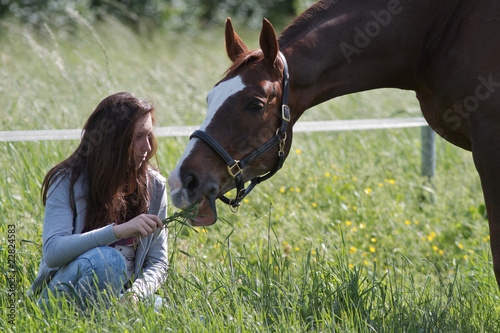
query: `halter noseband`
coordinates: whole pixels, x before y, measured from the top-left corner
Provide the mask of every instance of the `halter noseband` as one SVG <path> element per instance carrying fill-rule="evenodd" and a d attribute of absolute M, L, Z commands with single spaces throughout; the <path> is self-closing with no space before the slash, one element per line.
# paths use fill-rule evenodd
<path fill-rule="evenodd" d="M 286 59 L 280 51 L 279 56 L 284 65 L 283 76 L 283 91 L 281 111 L 281 123 L 276 132 L 276 135 L 260 147 L 240 160 L 234 160 L 217 141 L 205 132 L 197 130 L 191 134 L 190 139 L 194 137 L 200 139 L 210 146 L 224 160 L 227 165 L 229 174 L 235 179 L 236 195 L 235 199 L 230 199 L 224 196 L 220 197 L 219 199 L 233 208 L 237 209 L 245 196 L 247 196 L 256 185 L 272 177 L 283 165 L 285 158 L 284 148 L 287 135 L 287 127 L 290 120 L 290 109 L 288 105 L 289 81 L 289 73 Z M 275 145 L 279 145 L 278 158 L 273 169 L 263 176 L 258 176 L 252 179 L 249 186 L 245 188 L 242 174 L 244 167 L 263 155 Z"/>

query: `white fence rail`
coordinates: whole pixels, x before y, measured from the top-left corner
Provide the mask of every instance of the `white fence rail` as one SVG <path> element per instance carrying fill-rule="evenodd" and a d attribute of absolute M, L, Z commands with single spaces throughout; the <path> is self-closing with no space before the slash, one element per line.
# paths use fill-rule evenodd
<path fill-rule="evenodd" d="M 325 121 L 297 122 L 293 129 L 295 133 L 302 132 L 344 131 L 357 130 L 367 130 L 388 129 L 418 127 L 422 127 L 422 175 L 432 178 L 434 176 L 435 164 L 435 133 L 428 127 L 424 118 L 420 117 L 416 118 L 397 118 Z M 66 129 L 64 130 L 45 130 L 23 131 L 0 131 L 0 142 L 25 141 L 66 140 L 77 140 L 81 138 L 82 129 Z M 168 127 L 157 127 L 156 132 L 157 137 L 166 137 L 189 136 L 199 126 L 170 126 Z"/>

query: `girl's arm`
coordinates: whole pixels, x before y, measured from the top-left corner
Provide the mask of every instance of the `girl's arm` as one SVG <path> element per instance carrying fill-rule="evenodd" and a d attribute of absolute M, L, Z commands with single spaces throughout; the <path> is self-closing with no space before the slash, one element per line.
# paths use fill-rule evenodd
<path fill-rule="evenodd" d="M 95 247 L 108 245 L 117 240 L 112 230 L 113 224 L 83 234 L 74 232 L 73 220 L 74 218 L 70 202 L 69 177 L 66 176 L 61 179 L 49 189 L 46 203 L 43 230 L 43 255 L 45 263 L 48 267 L 60 267 L 70 262 L 77 257 L 87 251 Z"/>

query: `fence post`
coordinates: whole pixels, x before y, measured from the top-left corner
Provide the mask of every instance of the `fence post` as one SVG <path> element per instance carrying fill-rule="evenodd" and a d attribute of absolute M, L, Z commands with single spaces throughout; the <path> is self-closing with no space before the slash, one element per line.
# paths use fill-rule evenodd
<path fill-rule="evenodd" d="M 427 178 L 428 186 L 424 186 L 423 190 L 429 193 L 428 195 L 422 194 L 422 198 L 427 197 L 430 203 L 435 203 L 435 196 L 434 189 L 433 178 L 435 174 L 436 162 L 435 133 L 431 127 L 427 126 L 423 126 L 421 133 L 422 144 L 421 153 L 421 175 Z"/>
<path fill-rule="evenodd" d="M 431 181 L 435 174 L 436 163 L 435 158 L 436 153 L 435 146 L 435 132 L 428 126 L 423 126 L 422 129 L 422 163 L 421 168 L 422 176 L 427 177 Z"/>

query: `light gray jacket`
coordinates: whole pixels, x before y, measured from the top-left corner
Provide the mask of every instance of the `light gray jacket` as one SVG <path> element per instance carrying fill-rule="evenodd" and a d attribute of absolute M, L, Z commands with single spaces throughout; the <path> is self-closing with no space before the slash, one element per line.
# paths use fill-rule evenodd
<path fill-rule="evenodd" d="M 86 233 L 81 233 L 84 227 L 87 203 L 85 199 L 88 189 L 85 176 L 81 175 L 74 185 L 74 195 L 77 213 L 74 228 L 73 223 L 74 217 L 70 202 L 69 182 L 70 176 L 63 177 L 49 188 L 46 203 L 43 230 L 43 253 L 37 277 L 31 287 L 30 294 L 37 295 L 56 273 L 60 268 L 88 250 L 101 246 L 106 246 L 118 240 L 113 233 L 112 224 Z M 168 236 L 165 228 L 143 239 L 138 246 L 136 254 L 136 263 L 134 276 L 137 277 L 128 291 L 134 292 L 143 297 L 150 297 L 167 278 L 168 256 L 167 250 Z M 149 213 L 156 215 L 162 220 L 167 217 L 167 204 L 166 181 L 164 177 L 154 170 L 148 170 L 148 187 L 151 200 L 150 204 Z"/>

